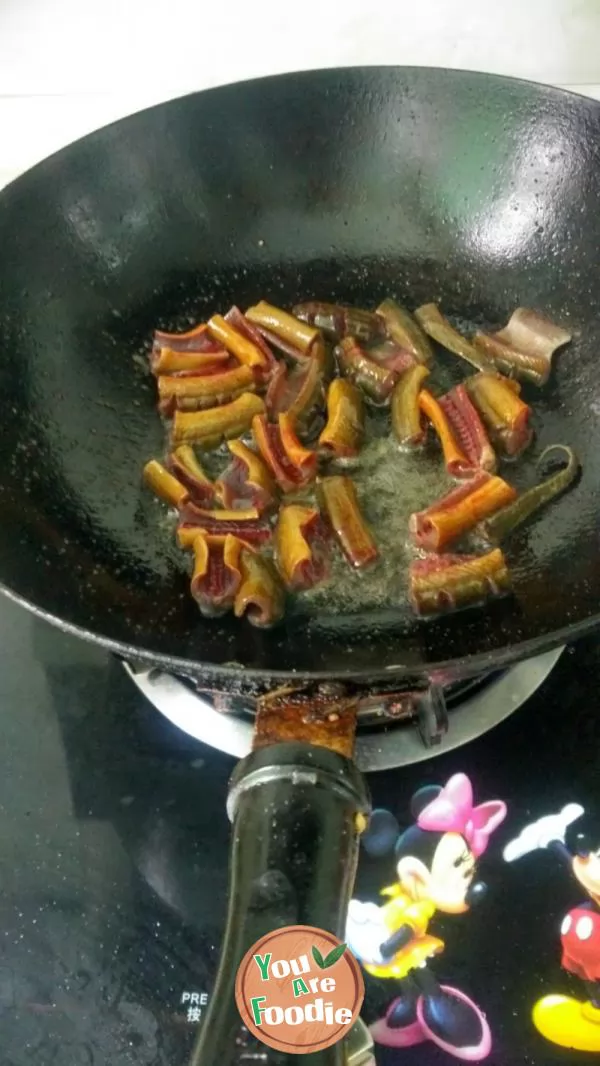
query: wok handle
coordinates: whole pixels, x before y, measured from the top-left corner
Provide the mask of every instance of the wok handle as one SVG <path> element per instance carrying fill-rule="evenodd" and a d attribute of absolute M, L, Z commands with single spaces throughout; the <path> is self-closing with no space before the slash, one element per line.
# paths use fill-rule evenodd
<path fill-rule="evenodd" d="M 257 749 L 238 765 L 229 784 L 228 811 L 233 824 L 228 913 L 217 978 L 190 1066 L 227 1066 L 255 1062 L 271 1066 L 297 1066 L 298 1056 L 277 1052 L 258 1042 L 255 1053 L 246 1057 L 240 1045 L 241 1020 L 234 999 L 236 973 L 245 953 L 260 937 L 282 926 L 296 924 L 313 925 L 343 937 L 347 909 L 354 882 L 358 853 L 358 839 L 370 806 L 364 781 L 352 761 L 341 754 L 305 743 L 287 742 Z M 310 1066 L 344 1066 L 347 1060 L 343 1043 L 303 1057 Z"/>

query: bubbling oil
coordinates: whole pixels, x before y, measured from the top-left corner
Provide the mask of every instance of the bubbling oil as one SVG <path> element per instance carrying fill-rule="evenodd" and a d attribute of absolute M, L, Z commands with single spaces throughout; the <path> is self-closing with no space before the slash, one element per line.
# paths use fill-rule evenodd
<path fill-rule="evenodd" d="M 361 612 L 401 607 L 407 605 L 408 569 L 416 551 L 408 541 L 408 523 L 411 513 L 423 509 L 452 487 L 439 451 L 433 444 L 430 449 L 407 453 L 401 449 L 392 434 L 389 413 L 379 412 L 368 417 L 366 443 L 357 459 L 346 463 L 330 463 L 324 474 L 346 474 L 352 478 L 357 492 L 361 513 L 372 533 L 379 551 L 379 559 L 363 571 L 356 571 L 344 557 L 336 544 L 333 548 L 331 573 L 328 581 L 299 596 L 298 607 L 305 614 L 351 615 Z"/>
<path fill-rule="evenodd" d="M 343 556 L 337 544 L 333 547 L 331 572 L 328 581 L 297 596 L 296 609 L 309 617 L 325 614 L 338 617 L 390 610 L 408 609 L 408 571 L 412 561 L 423 554 L 410 543 L 408 529 L 410 514 L 424 509 L 454 487 L 456 483 L 447 474 L 440 446 L 433 434 L 429 434 L 425 447 L 412 450 L 403 449 L 393 436 L 389 408 L 366 407 L 365 445 L 355 460 L 329 463 L 323 474 L 348 474 L 355 484 L 361 513 L 369 527 L 379 551 L 378 561 L 362 571 L 356 571 Z M 455 357 L 438 358 L 432 364 L 426 386 L 436 396 L 442 395 L 465 378 L 465 364 Z"/>

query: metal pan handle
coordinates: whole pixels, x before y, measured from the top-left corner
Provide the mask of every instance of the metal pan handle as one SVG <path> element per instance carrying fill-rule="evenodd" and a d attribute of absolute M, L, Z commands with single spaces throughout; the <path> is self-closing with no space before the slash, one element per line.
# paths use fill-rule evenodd
<path fill-rule="evenodd" d="M 296 924 L 313 925 L 343 937 L 347 909 L 353 886 L 358 856 L 358 839 L 370 807 L 365 782 L 351 759 L 321 746 L 291 741 L 259 748 L 238 764 L 230 782 L 227 808 L 233 824 L 228 912 L 217 979 L 193 1055 L 190 1066 L 245 1066 L 245 1062 L 271 1066 L 297 1065 L 297 1056 L 275 1052 L 260 1043 L 256 1052 L 244 1052 L 240 1046 L 240 1018 L 234 999 L 236 973 L 246 951 L 262 936 L 282 926 Z M 345 1047 L 341 1044 L 304 1057 L 309 1066 L 346 1066 L 349 1060 Z"/>

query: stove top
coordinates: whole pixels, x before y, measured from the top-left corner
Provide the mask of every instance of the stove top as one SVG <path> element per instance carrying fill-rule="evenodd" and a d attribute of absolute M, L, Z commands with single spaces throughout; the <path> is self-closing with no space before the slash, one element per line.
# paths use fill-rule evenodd
<path fill-rule="evenodd" d="M 233 759 L 181 733 L 145 700 L 117 662 L 104 652 L 48 627 L 11 603 L 0 601 L 0 735 L 5 767 L 0 782 L 0 1014 L 2 1029 L 0 1066 L 185 1066 L 211 990 L 225 916 L 228 836 L 224 797 Z M 368 776 L 374 804 L 404 818 L 411 795 L 420 785 L 442 783 L 461 770 L 471 777 L 478 801 L 500 796 L 508 803 L 509 815 L 482 860 L 482 871 L 491 891 L 479 910 L 442 926 L 447 949 L 437 969 L 443 980 L 476 994 L 495 1034 L 490 1066 L 541 1066 L 585 1060 L 585 1054 L 565 1051 L 544 1040 L 531 1025 L 531 1007 L 543 993 L 569 991 L 568 976 L 560 969 L 559 928 L 563 914 L 583 895 L 549 851 L 509 865 L 502 861 L 502 846 L 527 822 L 573 801 L 583 805 L 600 835 L 600 717 L 595 712 L 595 687 L 600 676 L 600 643 L 590 638 L 565 651 L 550 675 L 526 706 L 468 746 L 399 770 L 378 772 Z M 442 1066 L 454 1060 L 431 1044 L 409 1049 L 377 1048 L 377 1066 Z M 376 900 L 382 884 L 393 881 L 393 865 L 363 857 L 354 895 Z M 368 978 L 364 1017 L 373 1022 L 392 998 L 389 982 Z"/>

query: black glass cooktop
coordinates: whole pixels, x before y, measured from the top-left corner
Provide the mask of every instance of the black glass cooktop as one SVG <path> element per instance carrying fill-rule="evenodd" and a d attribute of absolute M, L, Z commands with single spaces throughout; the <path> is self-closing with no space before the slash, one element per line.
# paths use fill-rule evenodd
<path fill-rule="evenodd" d="M 225 912 L 228 825 L 223 804 L 233 761 L 179 733 L 136 693 L 120 664 L 101 651 L 57 632 L 8 602 L 0 601 L 0 740 L 3 759 L 0 783 L 0 1066 L 185 1066 L 211 990 Z M 510 810 L 480 863 L 490 894 L 470 914 L 435 921 L 435 934 L 443 937 L 447 950 L 432 964 L 439 979 L 473 997 L 487 1016 L 494 1037 L 489 1066 L 585 1062 L 589 1054 L 562 1050 L 540 1036 L 530 1020 L 533 1003 L 546 993 L 582 994 L 577 981 L 560 968 L 560 925 L 565 913 L 586 895 L 553 850 L 537 851 L 509 866 L 502 859 L 502 847 L 525 823 L 574 801 L 585 807 L 594 849 L 600 846 L 600 718 L 595 694 L 600 676 L 600 643 L 588 639 L 564 654 L 550 678 L 529 704 L 492 732 L 466 748 L 401 771 L 378 773 L 369 778 L 374 803 L 406 823 L 410 795 L 423 784 L 442 784 L 457 771 L 470 775 L 479 801 L 502 797 Z M 455 1060 L 430 1043 L 407 1049 L 377 1048 L 380 1066 L 440 1066 Z M 394 859 L 362 857 L 355 896 L 377 901 L 380 888 L 394 881 Z M 395 995 L 394 981 L 368 977 L 364 1016 L 369 1023 L 382 1016 Z"/>

